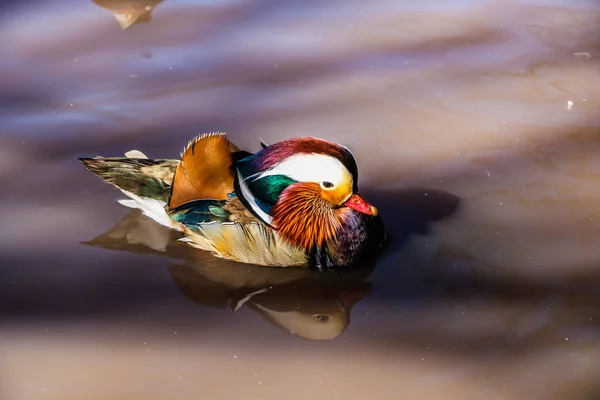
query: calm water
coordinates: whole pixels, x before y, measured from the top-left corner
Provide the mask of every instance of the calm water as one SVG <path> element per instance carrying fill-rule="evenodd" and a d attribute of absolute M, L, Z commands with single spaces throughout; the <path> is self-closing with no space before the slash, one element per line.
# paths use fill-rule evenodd
<path fill-rule="evenodd" d="M 579 0 L 214 1 L 61 0 L 5 4 L 0 14 L 0 270 L 0 399 L 109 399 L 599 399 L 600 394 L 600 2 Z M 193 134 L 216 130 L 227 131 L 234 142 L 251 151 L 259 150 L 259 137 L 268 142 L 309 134 L 347 144 L 358 158 L 361 190 L 380 210 L 392 235 L 392 243 L 369 276 L 318 277 L 302 272 L 272 270 L 224 263 L 175 243 L 173 234 L 117 204 L 120 194 L 85 170 L 75 159 L 80 156 L 119 155 L 135 147 L 152 157 L 176 157 Z"/>

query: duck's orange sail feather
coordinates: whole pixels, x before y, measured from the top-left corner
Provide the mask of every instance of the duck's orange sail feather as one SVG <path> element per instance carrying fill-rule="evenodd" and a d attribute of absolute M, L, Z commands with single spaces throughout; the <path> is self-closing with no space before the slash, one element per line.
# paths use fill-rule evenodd
<path fill-rule="evenodd" d="M 169 203 L 171 209 L 189 201 L 199 199 L 228 199 L 228 193 L 233 192 L 233 176 L 230 171 L 232 160 L 231 153 L 239 149 L 229 141 L 224 133 L 202 134 L 190 142 L 183 152 L 174 176 Z"/>

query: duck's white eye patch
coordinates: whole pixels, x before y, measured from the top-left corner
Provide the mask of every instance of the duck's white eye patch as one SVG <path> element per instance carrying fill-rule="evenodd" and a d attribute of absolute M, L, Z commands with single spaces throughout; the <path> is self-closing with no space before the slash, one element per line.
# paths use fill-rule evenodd
<path fill-rule="evenodd" d="M 337 158 L 322 154 L 298 154 L 287 158 L 270 169 L 260 174 L 259 178 L 274 175 L 284 175 L 298 182 L 313 182 L 318 183 L 325 189 L 331 190 L 345 182 L 352 179 L 351 175 L 345 166 Z"/>

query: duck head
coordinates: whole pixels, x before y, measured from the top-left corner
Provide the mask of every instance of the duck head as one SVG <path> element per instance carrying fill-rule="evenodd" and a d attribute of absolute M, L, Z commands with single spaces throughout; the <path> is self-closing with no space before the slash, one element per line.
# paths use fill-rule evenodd
<path fill-rule="evenodd" d="M 345 147 L 325 140 L 313 138 L 293 138 L 267 146 L 255 154 L 246 157 L 234 163 L 235 189 L 242 202 L 256 217 L 276 230 L 291 243 L 309 250 L 322 247 L 344 229 L 354 213 L 359 213 L 363 216 L 374 217 L 378 215 L 378 210 L 358 194 L 358 171 L 356 162 L 351 152 Z"/>

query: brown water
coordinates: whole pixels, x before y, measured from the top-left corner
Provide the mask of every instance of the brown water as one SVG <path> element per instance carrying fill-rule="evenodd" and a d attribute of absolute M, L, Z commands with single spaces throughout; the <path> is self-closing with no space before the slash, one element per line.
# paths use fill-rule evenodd
<path fill-rule="evenodd" d="M 14 2 L 0 11 L 0 188 L 0 399 L 62 399 L 600 399 L 600 3 L 586 0 L 491 1 L 185 1 L 58 0 L 53 2 Z M 303 272 L 275 271 L 220 262 L 175 243 L 171 233 L 115 203 L 120 194 L 94 177 L 75 160 L 79 156 L 118 155 L 136 147 L 152 157 L 175 157 L 194 134 L 214 130 L 227 131 L 234 142 L 250 151 L 259 149 L 259 137 L 269 142 L 310 134 L 350 146 L 359 163 L 361 191 L 380 209 L 393 240 L 371 275 L 322 279 Z"/>

